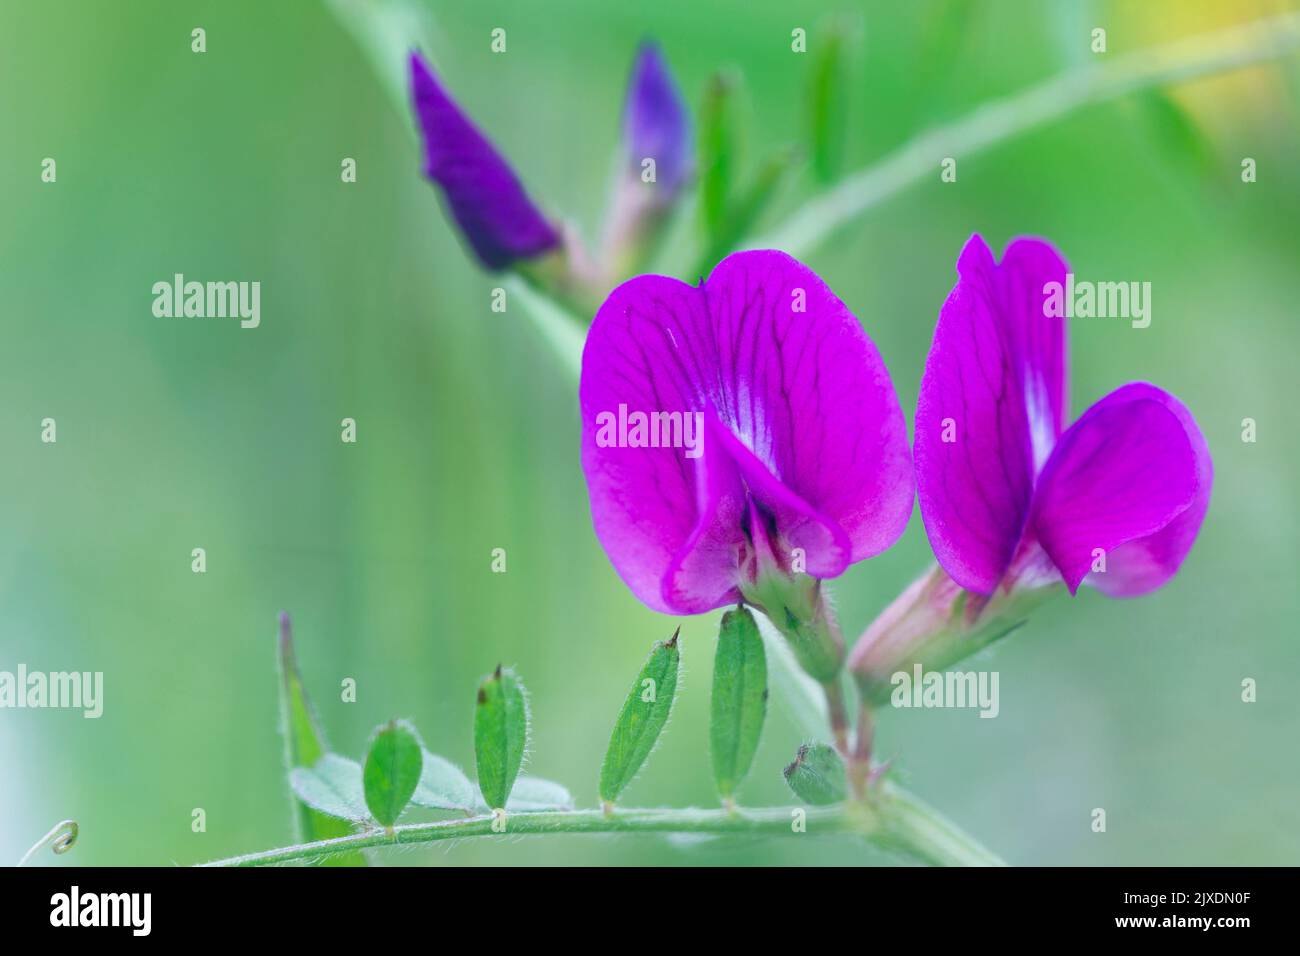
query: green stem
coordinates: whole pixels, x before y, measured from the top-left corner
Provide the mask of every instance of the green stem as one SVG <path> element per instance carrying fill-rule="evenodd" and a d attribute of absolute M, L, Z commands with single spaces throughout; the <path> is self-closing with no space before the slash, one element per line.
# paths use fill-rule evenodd
<path fill-rule="evenodd" d="M 894 786 L 886 785 L 878 800 L 880 828 L 872 838 L 877 845 L 918 859 L 922 862 L 937 866 L 1006 866 L 1003 860 L 918 798 Z"/>
<path fill-rule="evenodd" d="M 932 865 L 973 866 L 1002 864 L 997 857 L 919 801 L 894 787 L 887 787 L 866 802 L 801 808 L 801 819 L 790 806 L 758 809 L 632 809 L 559 811 L 516 814 L 507 818 L 503 836 L 554 834 L 639 833 L 786 836 L 849 835 L 863 837 L 886 849 Z M 373 830 L 348 836 L 301 844 L 214 861 L 205 866 L 256 866 L 320 860 L 341 853 L 388 846 L 408 846 L 497 834 L 490 815 L 469 818 L 398 826 L 390 832 Z"/>
<path fill-rule="evenodd" d="M 1017 94 L 986 103 L 963 118 L 919 136 L 879 162 L 856 173 L 804 204 L 789 220 L 768 235 L 746 243 L 747 248 L 777 248 L 799 257 L 829 238 L 834 231 L 918 181 L 932 175 L 937 182 L 940 162 L 945 157 L 967 158 L 984 149 L 1059 118 L 1082 106 L 1104 102 L 1150 86 L 1170 84 L 1282 57 L 1300 45 L 1300 14 L 1290 13 L 1253 21 L 1247 24 L 1109 58 L 1061 74 Z"/>
<path fill-rule="evenodd" d="M 843 683 L 839 675 L 830 681 L 822 685 L 825 694 L 829 723 L 835 747 L 846 758 L 850 755 L 849 744 L 849 729 L 848 714 L 844 696 Z"/>
<path fill-rule="evenodd" d="M 585 333 L 575 314 L 550 296 L 531 285 L 523 277 L 512 275 L 505 278 L 505 287 L 510 295 L 522 302 L 525 314 L 533 323 L 536 329 L 558 360 L 569 381 L 575 383 L 579 381 Z"/>

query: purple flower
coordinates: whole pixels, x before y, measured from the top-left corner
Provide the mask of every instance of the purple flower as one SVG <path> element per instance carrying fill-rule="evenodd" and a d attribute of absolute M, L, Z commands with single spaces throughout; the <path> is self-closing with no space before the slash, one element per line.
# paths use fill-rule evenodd
<path fill-rule="evenodd" d="M 509 165 L 448 95 L 418 52 L 411 52 L 410 59 L 414 107 L 425 149 L 425 173 L 441 187 L 455 219 L 480 261 L 490 270 L 502 270 L 517 260 L 535 257 L 562 244 L 560 234 L 531 202 Z"/>
<path fill-rule="evenodd" d="M 957 262 L 959 280 L 942 308 L 920 387 L 915 426 L 915 459 L 919 499 L 924 523 L 938 561 L 959 586 L 985 596 L 997 589 L 1063 579 L 1072 594 L 1084 580 L 1111 596 L 1138 595 L 1160 587 L 1173 575 L 1191 548 L 1207 509 L 1213 477 L 1209 449 L 1193 417 L 1177 398 L 1148 383 L 1128 383 L 1101 399 L 1067 428 L 1066 340 L 1064 319 L 1045 314 L 1046 284 L 1066 282 L 1067 264 L 1049 243 L 1029 238 L 1012 241 L 999 264 L 978 234 L 969 239 Z"/>
<path fill-rule="evenodd" d="M 640 600 L 658 612 L 696 614 L 737 601 L 748 588 L 767 577 L 803 571 L 815 578 L 828 578 L 892 545 L 910 517 L 914 488 L 904 420 L 886 367 L 857 320 L 815 273 L 781 251 L 750 251 L 730 255 L 697 287 L 664 276 L 642 275 L 616 288 L 598 310 L 586 341 L 581 377 L 582 463 L 588 485 L 595 531 L 619 574 Z"/>
<path fill-rule="evenodd" d="M 688 113 L 660 51 L 654 43 L 647 41 L 639 48 L 629 83 L 624 115 L 624 133 L 629 165 L 639 180 L 644 159 L 653 159 L 655 163 L 655 179 L 661 203 L 669 201 L 690 177 L 692 169 L 692 138 Z"/>

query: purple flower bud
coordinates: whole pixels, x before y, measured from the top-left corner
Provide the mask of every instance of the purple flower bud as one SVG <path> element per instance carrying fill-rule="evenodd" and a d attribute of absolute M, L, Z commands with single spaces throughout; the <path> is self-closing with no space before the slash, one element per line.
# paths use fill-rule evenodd
<path fill-rule="evenodd" d="M 629 166 L 637 177 L 641 177 L 646 159 L 654 160 L 657 201 L 662 204 L 670 202 L 692 175 L 693 148 L 689 115 L 665 62 L 656 44 L 647 40 L 639 49 L 629 83 L 624 115 L 624 136 Z"/>
<path fill-rule="evenodd" d="M 412 52 L 410 59 L 414 108 L 425 150 L 425 173 L 441 187 L 457 224 L 482 264 L 490 270 L 503 270 L 517 260 L 533 258 L 561 245 L 561 236 L 531 202 L 509 165 L 449 96 L 418 52 Z"/>

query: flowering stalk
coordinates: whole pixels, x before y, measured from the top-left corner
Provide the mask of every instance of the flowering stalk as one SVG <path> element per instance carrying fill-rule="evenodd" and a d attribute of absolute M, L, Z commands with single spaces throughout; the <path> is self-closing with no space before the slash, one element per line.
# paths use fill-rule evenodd
<path fill-rule="evenodd" d="M 862 725 L 869 731 L 869 707 L 889 698 L 897 672 L 939 671 L 1020 627 L 1032 607 L 1067 589 L 1072 595 L 1084 582 L 1113 597 L 1130 597 L 1153 591 L 1171 580 L 1191 549 L 1209 504 L 1214 472 L 1207 443 L 1191 413 L 1172 395 L 1147 383 L 1130 383 L 1109 393 L 1069 425 L 1065 318 L 1045 305 L 1045 295 L 1069 273 L 1062 255 L 1044 241 L 1025 237 L 1010 244 L 999 263 L 978 235 L 969 239 L 958 260 L 958 280 L 941 311 L 918 397 L 914 453 L 922 517 L 939 564 L 911 585 L 868 629 L 854 649 L 850 665 L 863 699 Z"/>
<path fill-rule="evenodd" d="M 949 302 L 949 353 L 960 356 L 963 333 L 1006 353 L 1001 368 L 1030 378 L 1000 383 L 999 392 L 1027 397 L 988 414 L 960 377 L 928 372 L 916 426 L 922 512 L 942 567 L 924 575 L 868 629 L 849 660 L 863 699 L 855 741 L 850 741 L 843 689 L 844 642 L 819 581 L 891 545 L 906 522 L 881 494 L 865 509 L 845 495 L 898 457 L 829 464 L 819 459 L 840 431 L 875 435 L 862 420 L 892 417 L 886 400 L 817 432 L 824 407 L 815 389 L 785 395 L 786 381 L 804 386 L 798 356 L 842 354 L 836 320 L 843 306 L 793 260 L 734 258 L 697 289 L 657 278 L 626 284 L 601 308 L 580 367 L 583 380 L 584 458 L 596 529 L 618 571 L 644 604 L 668 613 L 698 613 L 742 598 L 765 612 L 825 692 L 832 731 L 847 766 L 855 800 L 806 812 L 831 832 L 854 832 L 932 863 L 979 859 L 959 833 L 885 781 L 871 779 L 872 705 L 887 695 L 890 674 L 909 665 L 940 669 L 1010 633 L 1039 601 L 1084 581 L 1116 594 L 1138 593 L 1163 583 L 1189 549 L 1209 498 L 1209 459 L 1195 422 L 1176 399 L 1148 385 L 1125 386 L 1098 403 L 1066 430 L 1063 375 L 1053 361 L 1054 338 L 991 329 L 980 303 L 1006 304 L 1006 292 L 986 276 L 968 280 L 986 292 Z M 766 245 L 798 252 L 933 170 L 934 156 L 974 153 L 1091 102 L 1283 55 L 1300 43 L 1300 16 L 1290 14 L 1070 71 L 931 132 L 810 201 Z M 429 174 L 443 186 L 468 239 L 485 265 L 531 275 L 537 289 L 566 299 L 564 267 L 557 278 L 546 262 L 562 246 L 550 221 L 532 206 L 516 180 L 472 134 L 461 141 L 510 201 L 489 209 L 429 140 Z M 511 832 L 784 832 L 783 811 L 608 810 L 513 814 Z M 594 416 L 638 396 L 654 396 L 653 410 L 707 416 L 709 455 L 616 455 L 596 438 Z M 1177 468 L 1177 479 L 1112 521 L 1076 478 L 1100 446 L 1094 436 L 1125 428 L 1134 441 L 1110 447 L 1118 466 L 1135 461 L 1142 446 Z M 367 833 L 224 862 L 274 862 L 365 847 L 487 833 L 496 817 L 398 827 L 390 835 Z M 789 544 L 808 551 L 810 574 L 744 574 L 745 546 L 784 552 Z M 779 348 L 746 351 L 753 302 L 761 303 L 757 324 Z M 963 443 L 950 450 L 934 426 L 973 409 L 979 414 L 958 420 Z M 972 277 L 993 271 L 991 256 L 976 243 L 962 261 Z M 786 314 L 811 286 L 820 302 L 796 324 Z M 992 455 L 988 443 L 1015 474 L 1001 487 L 984 464 Z M 644 191 L 631 193 L 644 225 L 663 222 Z M 1021 249 L 1035 269 L 1058 266 L 1043 249 Z M 644 233 L 621 226 L 611 234 L 637 238 L 618 245 L 645 249 Z M 886 515 L 875 528 L 856 523 L 863 514 Z M 665 150 L 632 148 L 642 162 Z M 810 338 L 790 347 L 791 329 Z M 837 394 L 862 394 L 842 382 Z"/>

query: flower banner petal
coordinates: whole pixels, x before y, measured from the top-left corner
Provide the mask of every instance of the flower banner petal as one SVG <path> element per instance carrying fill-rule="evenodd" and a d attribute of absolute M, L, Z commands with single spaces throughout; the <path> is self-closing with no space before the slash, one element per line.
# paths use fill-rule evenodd
<path fill-rule="evenodd" d="M 1033 238 L 1020 238 L 1010 242 L 996 270 L 997 315 L 1010 339 L 1020 372 L 1036 471 L 1041 470 L 1056 440 L 1064 429 L 1068 412 L 1066 328 L 1063 310 L 1048 309 L 1045 289 L 1055 285 L 1064 294 L 1068 266 L 1057 250 L 1045 241 Z"/>
<path fill-rule="evenodd" d="M 991 595 L 1009 565 L 1025 526 L 1033 493 L 1034 457 L 1017 340 L 1002 317 L 997 269 L 987 245 L 977 234 L 968 241 L 958 260 L 958 281 L 942 307 L 921 382 L 916 415 L 914 445 L 918 493 L 923 520 L 936 558 L 954 580 L 968 590 Z"/>
<path fill-rule="evenodd" d="M 773 518 L 781 546 L 804 548 L 808 573 L 828 576 L 891 545 L 906 525 L 914 494 L 903 416 L 883 362 L 856 320 L 812 271 L 779 252 L 747 252 L 728 257 L 698 289 L 661 276 L 641 276 L 617 288 L 597 313 L 584 352 L 580 399 L 583 421 L 583 457 L 596 533 L 622 577 L 643 602 L 655 609 L 687 614 L 733 601 L 746 534 L 741 522 L 751 497 Z M 692 454 L 668 441 L 646 448 L 610 442 L 609 426 L 616 416 L 637 412 L 653 416 L 698 413 L 704 441 Z"/>

